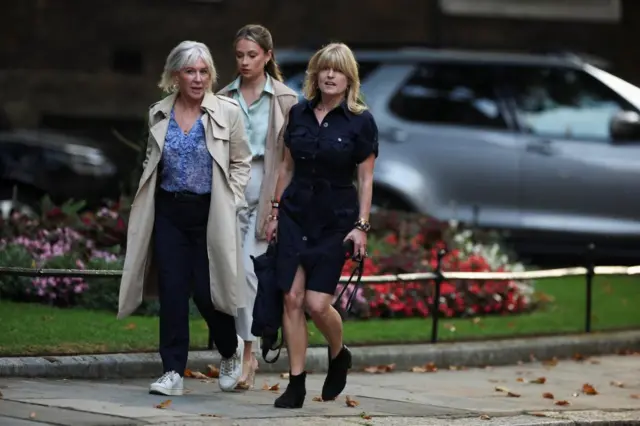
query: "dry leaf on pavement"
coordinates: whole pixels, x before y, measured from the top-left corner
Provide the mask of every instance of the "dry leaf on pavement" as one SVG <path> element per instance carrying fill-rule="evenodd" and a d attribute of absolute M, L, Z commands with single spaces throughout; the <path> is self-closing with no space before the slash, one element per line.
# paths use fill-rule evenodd
<path fill-rule="evenodd" d="M 364 368 L 364 372 L 375 374 L 389 373 L 395 369 L 396 364 L 390 364 L 386 365 L 370 366 Z"/>
<path fill-rule="evenodd" d="M 516 381 L 521 383 L 525 382 L 525 379 L 521 377 L 518 377 L 516 380 Z"/>
<path fill-rule="evenodd" d="M 529 412 L 531 413 L 527 413 L 529 414 L 536 417 L 548 417 L 545 413 L 537 412 Z"/>
<path fill-rule="evenodd" d="M 185 369 L 184 376 L 184 377 L 189 378 L 201 379 L 205 379 L 205 380 L 209 378 L 204 374 L 198 371 L 194 371 L 189 369 Z"/>
<path fill-rule="evenodd" d="M 359 402 L 351 398 L 347 395 L 345 399 L 346 406 L 349 407 L 357 407 L 359 404 Z"/>
<path fill-rule="evenodd" d="M 415 366 L 410 369 L 411 372 L 422 373 L 428 373 L 437 372 L 437 369 L 438 370 L 436 366 L 433 362 L 429 362 L 422 366 Z"/>
<path fill-rule="evenodd" d="M 591 384 L 585 383 L 582 387 L 582 392 L 587 395 L 597 395 L 598 393 L 595 388 Z"/>
<path fill-rule="evenodd" d="M 552 393 L 546 392 L 544 393 L 543 393 L 542 397 L 546 399 L 554 399 L 554 395 Z"/>
<path fill-rule="evenodd" d="M 206 414 L 201 414 L 199 415 L 203 417 L 207 417 L 216 418 L 221 416 L 214 414 L 208 414 L 204 413 Z"/>
<path fill-rule="evenodd" d="M 266 382 L 265 382 L 262 388 L 262 390 L 273 391 L 279 391 L 279 383 L 277 383 L 274 385 L 270 385 Z"/>
<path fill-rule="evenodd" d="M 611 385 L 616 387 L 623 388 L 625 387 L 624 383 L 619 381 L 611 381 L 610 383 Z"/>
<path fill-rule="evenodd" d="M 558 400 L 557 402 L 556 400 L 554 404 L 560 406 L 566 406 L 571 404 L 566 400 Z"/>
<path fill-rule="evenodd" d="M 558 359 L 555 357 L 551 358 L 553 359 L 543 361 L 542 364 L 546 366 L 551 366 L 549 367 L 557 366 L 558 362 Z"/>
<path fill-rule="evenodd" d="M 544 377 L 539 377 L 536 379 L 530 380 L 529 383 L 538 384 L 544 384 L 546 382 L 546 378 Z"/>
<path fill-rule="evenodd" d="M 587 358 L 586 357 L 579 353 L 575 353 L 572 358 L 575 361 L 583 361 Z"/>
<path fill-rule="evenodd" d="M 210 364 L 208 365 L 207 366 L 207 371 L 206 376 L 210 377 L 211 378 L 219 378 L 220 371 L 219 370 L 215 365 Z"/>
<path fill-rule="evenodd" d="M 321 396 L 314 396 L 312 400 L 316 402 L 324 402 L 324 401 Z"/>
<path fill-rule="evenodd" d="M 630 395 L 631 398 L 634 399 L 640 399 L 640 394 L 634 394 Z"/>
<path fill-rule="evenodd" d="M 283 379 L 289 379 L 290 375 L 287 371 L 286 373 L 281 373 L 280 377 Z"/>
<path fill-rule="evenodd" d="M 482 420 L 491 420 L 491 417 L 490 416 L 486 414 L 482 414 L 479 418 Z"/>
<path fill-rule="evenodd" d="M 360 417 L 365 420 L 371 420 L 372 418 L 373 417 L 365 412 L 361 412 L 363 413 L 360 413 Z"/>
<path fill-rule="evenodd" d="M 172 401 L 173 400 L 166 400 L 157 405 L 155 405 L 155 408 L 161 409 L 165 409 L 171 405 Z"/>

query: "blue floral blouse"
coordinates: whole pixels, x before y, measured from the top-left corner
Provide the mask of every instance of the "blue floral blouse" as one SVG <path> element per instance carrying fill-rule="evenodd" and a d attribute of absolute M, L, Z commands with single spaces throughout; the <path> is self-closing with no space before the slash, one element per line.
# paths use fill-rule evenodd
<path fill-rule="evenodd" d="M 207 148 L 204 127 L 202 121 L 202 116 L 197 120 L 187 134 L 183 132 L 175 119 L 174 111 L 172 110 L 162 155 L 161 186 L 165 191 L 174 192 L 186 191 L 199 194 L 211 193 L 213 160 Z"/>

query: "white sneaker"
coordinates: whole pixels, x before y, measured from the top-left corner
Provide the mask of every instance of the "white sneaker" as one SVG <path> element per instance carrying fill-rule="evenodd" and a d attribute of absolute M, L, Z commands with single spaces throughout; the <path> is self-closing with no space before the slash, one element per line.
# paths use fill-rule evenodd
<path fill-rule="evenodd" d="M 150 385 L 149 393 L 154 394 L 172 396 L 178 396 L 183 395 L 183 378 L 179 374 L 174 371 L 171 371 L 164 374 L 155 382 Z"/>
<path fill-rule="evenodd" d="M 221 390 L 229 392 L 234 391 L 242 375 L 243 365 L 244 343 L 243 339 L 238 336 L 238 345 L 236 351 L 232 357 L 225 359 L 223 358 L 220 365 L 220 372 L 218 381 Z"/>

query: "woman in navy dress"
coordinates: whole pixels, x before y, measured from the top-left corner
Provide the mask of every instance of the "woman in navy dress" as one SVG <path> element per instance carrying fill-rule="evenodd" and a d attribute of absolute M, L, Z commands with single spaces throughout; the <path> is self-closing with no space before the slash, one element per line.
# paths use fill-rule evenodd
<path fill-rule="evenodd" d="M 378 151 L 378 132 L 374 118 L 361 100 L 358 66 L 350 49 L 342 43 L 332 43 L 318 51 L 309 61 L 304 86 L 305 100 L 292 107 L 284 134 L 285 157 L 280 169 L 267 232 L 268 239 L 277 238 L 277 280 L 285 293 L 283 327 L 290 364 L 290 381 L 285 392 L 273 404 L 281 408 L 301 408 L 305 398 L 305 359 L 308 340 L 305 308 L 328 342 L 329 367 L 322 391 L 323 400 L 333 400 L 344 390 L 348 370 L 351 366 L 351 353 L 343 343 L 341 315 L 331 306 L 345 260 L 344 240 L 353 240 L 355 254 L 365 256 L 371 201 L 374 164 Z"/>

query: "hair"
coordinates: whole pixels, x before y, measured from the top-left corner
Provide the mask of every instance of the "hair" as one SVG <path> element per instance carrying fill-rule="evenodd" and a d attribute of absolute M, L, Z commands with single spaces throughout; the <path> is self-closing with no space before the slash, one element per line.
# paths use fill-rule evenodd
<path fill-rule="evenodd" d="M 330 69 L 341 72 L 346 76 L 348 81 L 346 99 L 348 108 L 352 113 L 357 114 L 361 113 L 367 109 L 366 105 L 362 100 L 360 92 L 360 81 L 359 77 L 358 64 L 351 50 L 346 44 L 340 43 L 332 43 L 327 45 L 315 53 L 310 60 L 307 67 L 303 88 L 304 97 L 309 100 L 313 100 L 319 97 L 318 78 L 318 73 L 323 70 Z"/>
<path fill-rule="evenodd" d="M 204 62 L 209 70 L 211 78 L 207 90 L 212 91 L 213 87 L 217 80 L 217 73 L 209 48 L 204 44 L 199 42 L 186 40 L 182 42 L 172 49 L 166 60 L 163 72 L 158 86 L 164 91 L 168 93 L 176 92 L 173 80 L 173 74 L 179 71 L 183 68 L 195 64 L 200 58 Z"/>
<path fill-rule="evenodd" d="M 271 51 L 271 59 L 265 66 L 265 72 L 278 81 L 283 82 L 283 76 L 276 60 L 272 36 L 269 30 L 262 25 L 254 24 L 248 24 L 241 28 L 236 34 L 234 44 L 234 49 L 239 40 L 245 39 L 256 43 L 265 53 Z"/>

